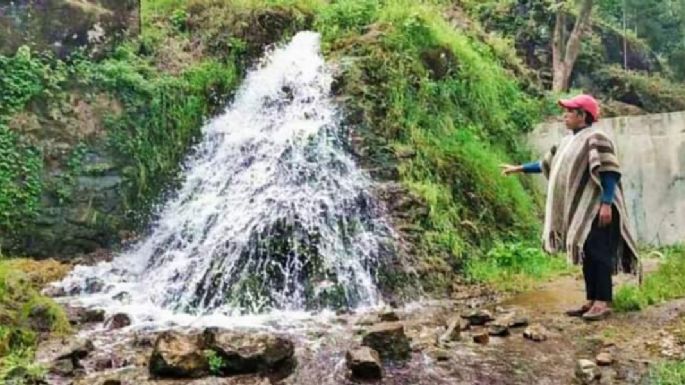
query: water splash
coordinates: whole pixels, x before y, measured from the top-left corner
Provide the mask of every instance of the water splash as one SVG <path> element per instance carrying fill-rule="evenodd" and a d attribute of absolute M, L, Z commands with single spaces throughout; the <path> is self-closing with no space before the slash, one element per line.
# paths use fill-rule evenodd
<path fill-rule="evenodd" d="M 287 45 L 268 54 L 259 66 L 248 74 L 233 103 L 226 112 L 203 127 L 203 139 L 185 163 L 184 180 L 176 195 L 164 205 L 150 235 L 110 262 L 90 267 L 79 266 L 60 284 L 67 292 L 76 293 L 79 303 L 113 310 L 124 308 L 135 318 L 151 318 L 163 313 L 188 314 L 239 314 L 281 310 L 298 310 L 342 306 L 371 306 L 380 302 L 380 296 L 375 284 L 375 274 L 383 255 L 393 254 L 393 234 L 370 194 L 370 179 L 344 150 L 338 112 L 330 97 L 331 74 L 320 52 L 319 34 L 301 31 Z M 88 290 L 93 282 L 102 282 L 103 290 Z"/>

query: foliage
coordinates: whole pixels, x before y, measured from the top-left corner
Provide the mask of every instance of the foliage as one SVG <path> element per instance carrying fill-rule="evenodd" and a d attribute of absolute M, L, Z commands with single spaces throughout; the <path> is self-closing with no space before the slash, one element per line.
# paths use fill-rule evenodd
<path fill-rule="evenodd" d="M 517 179 L 505 179 L 499 175 L 498 164 L 513 157 L 523 159 L 525 152 L 518 142 L 520 134 L 531 128 L 541 110 L 540 103 L 527 96 L 501 66 L 498 55 L 486 44 L 451 26 L 442 16 L 444 9 L 438 4 L 396 1 L 356 3 L 342 1 L 318 14 L 315 24 L 323 32 L 325 49 L 334 58 L 345 57 L 341 93 L 348 97 L 346 107 L 362 121 L 354 122 L 354 130 L 363 136 L 373 163 L 381 167 L 397 164 L 401 181 L 424 200 L 428 207 L 428 217 L 417 223 L 424 230 L 417 256 L 427 271 L 424 282 L 439 287 L 450 277 L 437 278 L 438 271 L 457 271 L 466 257 L 476 255 L 491 242 L 498 239 L 529 238 L 536 232 L 535 201 Z M 392 154 L 401 152 L 416 154 L 399 160 Z"/>
<path fill-rule="evenodd" d="M 681 0 L 668 1 L 658 0 L 611 0 L 598 2 L 598 10 L 600 17 L 619 28 L 623 27 L 624 17 L 625 15 L 626 28 L 638 37 L 645 40 L 654 51 L 662 55 L 671 66 L 677 79 L 685 81 L 685 66 L 681 60 L 685 52 L 685 1 Z"/>
<path fill-rule="evenodd" d="M 208 361 L 209 365 L 209 370 L 211 374 L 218 375 L 222 373 L 222 371 L 226 364 L 223 358 L 219 355 L 213 350 L 204 350 L 204 354 Z"/>
<path fill-rule="evenodd" d="M 613 99 L 637 106 L 648 112 L 661 112 L 685 109 L 685 84 L 670 81 L 662 77 L 637 72 L 627 71 L 615 66 L 611 66 L 595 72 L 592 76 L 594 87 L 602 90 Z"/>
<path fill-rule="evenodd" d="M 685 246 L 677 246 L 668 248 L 663 251 L 664 259 L 656 272 L 646 276 L 641 286 L 631 284 L 627 284 L 620 287 L 614 297 L 613 305 L 616 310 L 621 311 L 632 311 L 641 310 L 650 305 L 661 303 L 661 302 L 678 298 L 685 297 L 685 280 L 681 277 L 685 276 Z"/>
<path fill-rule="evenodd" d="M 50 323 L 52 332 L 63 335 L 71 330 L 64 310 L 50 299 L 39 294 L 39 287 L 52 277 L 59 276 L 55 262 L 48 262 L 49 267 L 34 269 L 32 277 L 27 276 L 23 269 L 36 268 L 39 263 L 22 260 L 0 260 L 0 318 L 3 322 L 0 326 L 0 380 L 4 383 L 22 383 L 41 378 L 44 373 L 44 368 L 34 363 L 34 353 L 37 340 L 36 332 L 31 330 L 27 319 L 29 311 L 35 306 L 41 306 L 48 309 L 47 313 Z M 45 272 L 45 276 L 38 276 L 40 271 Z"/>
<path fill-rule="evenodd" d="M 498 243 L 484 257 L 468 260 L 465 272 L 468 278 L 474 281 L 492 284 L 500 290 L 511 291 L 518 291 L 530 289 L 535 282 L 549 279 L 555 276 L 571 272 L 571 268 L 562 256 L 550 256 L 543 252 L 540 247 L 519 242 Z"/>
<path fill-rule="evenodd" d="M 680 385 L 685 383 L 685 361 L 665 361 L 657 364 L 650 368 L 650 372 L 648 378 L 648 385 Z"/>
<path fill-rule="evenodd" d="M 7 123 L 12 114 L 21 109 L 34 96 L 47 92 L 55 88 L 59 81 L 59 69 L 54 69 L 45 64 L 26 47 L 21 47 L 13 57 L 0 56 L 0 117 L 0 232 L 12 236 L 21 231 L 37 213 L 42 187 L 40 175 L 42 171 L 42 157 L 39 151 L 9 129 Z"/>

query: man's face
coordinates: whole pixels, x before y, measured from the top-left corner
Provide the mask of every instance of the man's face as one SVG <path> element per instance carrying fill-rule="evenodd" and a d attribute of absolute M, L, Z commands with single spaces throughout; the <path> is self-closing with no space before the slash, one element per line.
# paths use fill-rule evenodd
<path fill-rule="evenodd" d="M 568 129 L 573 130 L 581 128 L 585 125 L 585 113 L 581 111 L 572 109 L 566 109 L 564 115 L 564 120 L 565 124 Z"/>

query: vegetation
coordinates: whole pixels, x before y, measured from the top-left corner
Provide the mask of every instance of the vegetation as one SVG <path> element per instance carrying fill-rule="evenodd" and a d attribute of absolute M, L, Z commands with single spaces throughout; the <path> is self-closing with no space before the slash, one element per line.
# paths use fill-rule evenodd
<path fill-rule="evenodd" d="M 538 245 L 529 245 L 519 242 L 514 243 L 499 243 L 488 252 L 484 257 L 471 259 L 467 263 L 465 272 L 467 277 L 473 281 L 489 283 L 498 289 L 504 291 L 522 291 L 532 289 L 537 282 L 547 280 L 559 275 L 571 273 L 573 269 L 562 256 L 550 256 L 543 252 Z"/>
<path fill-rule="evenodd" d="M 685 383 L 685 361 L 669 361 L 657 364 L 651 368 L 647 383 L 651 385 L 679 385 Z"/>
<path fill-rule="evenodd" d="M 54 261 L 48 261 L 43 263 L 27 260 L 0 260 L 0 383 L 11 380 L 19 384 L 41 378 L 45 369 L 34 363 L 34 351 L 41 332 L 49 332 L 57 334 L 66 334 L 71 329 L 62 308 L 49 299 L 39 294 L 40 287 L 47 282 L 65 275 L 68 268 Z M 47 326 L 47 330 L 36 330 L 37 322 L 43 327 Z M 36 316 L 36 309 L 41 311 Z M 40 316 L 40 320 L 35 319 Z"/>
<path fill-rule="evenodd" d="M 614 308 L 619 311 L 632 311 L 644 309 L 647 306 L 660 303 L 664 301 L 685 297 L 685 280 L 682 279 L 685 274 L 685 246 L 675 246 L 663 250 L 664 259 L 657 271 L 646 276 L 642 285 L 628 284 L 620 287 L 614 297 Z"/>

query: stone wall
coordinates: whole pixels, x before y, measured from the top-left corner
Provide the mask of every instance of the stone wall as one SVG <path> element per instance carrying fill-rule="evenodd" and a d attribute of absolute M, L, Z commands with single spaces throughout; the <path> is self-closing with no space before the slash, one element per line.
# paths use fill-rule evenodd
<path fill-rule="evenodd" d="M 631 222 L 641 242 L 659 245 L 666 245 L 685 241 L 685 112 L 671 113 L 604 119 L 598 125 L 616 141 L 623 170 L 622 182 L 624 187 Z M 561 122 L 540 124 L 528 137 L 529 142 L 538 154 L 542 154 L 559 140 L 566 130 Z M 544 182 L 541 176 L 541 187 Z"/>
<path fill-rule="evenodd" d="M 88 48 L 91 53 L 98 54 L 115 42 L 129 34 L 139 33 L 139 0 L 13 0 L 15 1 L 0 1 L 0 54 L 11 55 L 22 45 L 27 45 L 38 51 L 52 50 L 60 57 L 65 57 L 75 50 L 81 48 Z"/>

